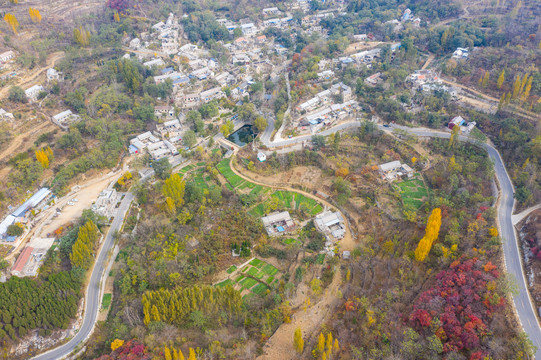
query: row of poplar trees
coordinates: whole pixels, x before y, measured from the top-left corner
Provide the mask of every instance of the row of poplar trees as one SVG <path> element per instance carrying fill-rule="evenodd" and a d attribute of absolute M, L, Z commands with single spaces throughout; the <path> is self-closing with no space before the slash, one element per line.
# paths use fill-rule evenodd
<path fill-rule="evenodd" d="M 93 262 L 95 252 L 100 234 L 99 230 L 95 224 L 90 220 L 79 228 L 78 236 L 72 247 L 72 250 L 70 255 L 70 259 L 72 267 L 88 270 Z"/>
<path fill-rule="evenodd" d="M 196 311 L 201 312 L 207 319 L 212 318 L 220 318 L 223 313 L 227 314 L 227 319 L 232 320 L 241 313 L 242 303 L 242 298 L 239 291 L 235 290 L 230 286 L 225 287 L 199 286 L 192 286 L 190 287 L 180 287 L 172 290 L 164 289 L 163 288 L 155 291 L 148 291 L 143 294 L 142 299 L 145 326 L 154 321 L 158 322 L 161 321 L 181 327 L 187 323 L 191 314 Z"/>

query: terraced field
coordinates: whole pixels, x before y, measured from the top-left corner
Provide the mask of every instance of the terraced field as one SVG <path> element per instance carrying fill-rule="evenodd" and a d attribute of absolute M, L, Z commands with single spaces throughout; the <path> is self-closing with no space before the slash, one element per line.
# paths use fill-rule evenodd
<path fill-rule="evenodd" d="M 429 199 L 429 194 L 424 184 L 421 180 L 417 179 L 413 179 L 400 182 L 396 184 L 399 190 L 404 206 L 411 206 L 415 209 L 419 209 L 423 204 L 423 203 Z"/>
<path fill-rule="evenodd" d="M 240 291 L 243 295 L 244 300 L 256 295 L 263 295 L 270 287 L 274 287 L 278 285 L 281 274 L 277 268 L 270 264 L 262 260 L 255 258 L 250 263 L 240 270 L 240 274 L 234 276 L 234 279 L 229 278 L 215 285 L 218 287 L 228 286 L 229 285 Z M 230 271 L 234 266 L 232 266 L 226 271 L 231 274 L 237 269 Z"/>

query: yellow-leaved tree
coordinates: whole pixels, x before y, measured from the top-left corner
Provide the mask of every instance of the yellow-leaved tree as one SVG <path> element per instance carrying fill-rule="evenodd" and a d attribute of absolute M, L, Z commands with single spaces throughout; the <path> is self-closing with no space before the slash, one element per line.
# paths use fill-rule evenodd
<path fill-rule="evenodd" d="M 41 23 L 42 18 L 40 13 L 38 9 L 35 9 L 31 7 L 29 9 L 29 14 L 31 19 L 33 23 Z"/>
<path fill-rule="evenodd" d="M 304 349 L 304 341 L 302 337 L 302 332 L 300 327 L 296 329 L 294 335 L 294 345 L 295 349 L 298 354 L 302 354 L 302 353 Z"/>
<path fill-rule="evenodd" d="M 165 180 L 163 185 L 162 190 L 163 195 L 167 198 L 168 197 L 172 199 L 177 208 L 180 208 L 184 203 L 185 182 L 182 179 L 178 173 L 176 173 L 171 175 L 168 179 Z"/>
<path fill-rule="evenodd" d="M 124 340 L 119 339 L 115 339 L 111 344 L 111 350 L 114 351 L 124 345 Z"/>
<path fill-rule="evenodd" d="M 421 262 L 425 260 L 431 249 L 434 242 L 438 237 L 441 224 L 441 208 L 434 208 L 428 220 L 425 232 L 425 236 L 421 239 L 415 251 L 415 257 L 417 261 Z"/>
<path fill-rule="evenodd" d="M 9 25 L 15 35 L 16 34 L 19 27 L 19 25 L 18 21 L 14 15 L 10 13 L 6 13 L 4 16 L 4 19 L 8 25 Z"/>
<path fill-rule="evenodd" d="M 88 46 L 90 41 L 90 36 L 91 36 L 89 31 L 85 29 L 82 26 L 79 28 L 74 29 L 73 36 L 74 34 L 74 39 L 79 45 L 84 46 Z"/>

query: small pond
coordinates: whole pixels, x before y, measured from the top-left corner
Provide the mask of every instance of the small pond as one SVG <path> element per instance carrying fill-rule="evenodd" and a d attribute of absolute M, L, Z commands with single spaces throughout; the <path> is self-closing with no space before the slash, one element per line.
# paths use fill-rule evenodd
<path fill-rule="evenodd" d="M 230 135 L 227 139 L 237 145 L 241 147 L 247 144 L 252 142 L 257 135 L 256 128 L 252 125 L 245 125 Z"/>

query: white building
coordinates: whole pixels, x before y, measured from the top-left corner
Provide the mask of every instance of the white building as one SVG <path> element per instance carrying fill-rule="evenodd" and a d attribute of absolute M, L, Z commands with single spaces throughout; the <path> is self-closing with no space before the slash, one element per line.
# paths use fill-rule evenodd
<path fill-rule="evenodd" d="M 182 130 L 183 130 L 179 120 L 175 119 L 157 125 L 157 130 L 161 133 L 162 138 L 167 139 L 173 143 L 177 142 L 181 140 Z"/>
<path fill-rule="evenodd" d="M 49 68 L 46 73 L 47 79 L 48 82 L 57 81 L 61 81 L 61 73 L 57 71 L 53 68 Z"/>
<path fill-rule="evenodd" d="M 5 52 L 4 52 L 0 54 L 0 61 L 1 63 L 5 63 L 14 58 L 15 56 L 15 52 L 10 50 Z"/>
<path fill-rule="evenodd" d="M 379 171 L 383 178 L 391 182 L 405 175 L 409 178 L 413 177 L 414 171 L 410 166 L 406 164 L 402 164 L 400 161 L 396 160 L 396 161 L 389 162 L 378 166 Z"/>
<path fill-rule="evenodd" d="M 130 140 L 130 145 L 129 149 L 131 154 L 137 153 L 141 153 L 148 145 L 159 142 L 160 140 L 149 131 L 147 131 Z"/>
<path fill-rule="evenodd" d="M 199 96 L 200 101 L 206 103 L 216 99 L 219 99 L 225 97 L 225 93 L 222 91 L 220 87 L 216 87 L 211 89 L 201 92 Z"/>
<path fill-rule="evenodd" d="M 469 50 L 465 48 L 460 48 L 460 47 L 456 49 L 453 54 L 452 57 L 456 59 L 468 59 L 469 55 Z"/>
<path fill-rule="evenodd" d="M 265 153 L 261 152 L 258 152 L 257 157 L 260 162 L 262 162 L 266 161 L 267 158 Z"/>
<path fill-rule="evenodd" d="M 28 100 L 32 102 L 37 100 L 39 93 L 45 91 L 45 89 L 40 85 L 35 85 L 24 91 Z"/>
<path fill-rule="evenodd" d="M 129 43 L 129 48 L 134 50 L 138 50 L 141 46 L 141 42 L 139 38 L 133 38 Z"/>
<path fill-rule="evenodd" d="M 81 119 L 78 115 L 72 113 L 72 111 L 68 109 L 56 115 L 52 116 L 52 122 L 63 129 L 64 130 L 68 130 L 70 124 L 79 120 Z"/>
<path fill-rule="evenodd" d="M 167 117 L 173 117 L 174 115 L 174 107 L 172 106 L 156 106 L 154 112 L 155 116 L 158 117 L 166 116 Z"/>
<path fill-rule="evenodd" d="M 338 240 L 343 238 L 345 234 L 346 230 L 343 217 L 340 212 L 326 211 L 316 216 L 314 220 L 314 225 L 316 229 L 324 234 L 328 240 Z"/>
<path fill-rule="evenodd" d="M 144 66 L 148 68 L 152 68 L 154 66 L 158 67 L 160 66 L 164 66 L 165 64 L 165 62 L 160 58 L 156 59 L 154 59 L 143 63 Z"/>
<path fill-rule="evenodd" d="M 252 23 L 249 23 L 241 25 L 241 29 L 243 33 L 244 36 L 250 36 L 254 35 L 257 31 L 257 27 Z"/>
<path fill-rule="evenodd" d="M 296 227 L 295 223 L 287 210 L 282 212 L 276 212 L 272 213 L 267 216 L 261 218 L 263 224 L 269 236 L 276 236 L 284 234 L 291 231 L 295 229 Z"/>
<path fill-rule="evenodd" d="M 13 121 L 14 119 L 14 117 L 12 113 L 9 113 L 5 110 L 1 108 L 0 109 L 0 120 L 9 121 Z"/>
<path fill-rule="evenodd" d="M 109 220 L 115 215 L 116 205 L 119 199 L 118 194 L 114 188 L 108 188 L 100 193 L 96 201 L 92 206 L 92 210 L 100 216 L 104 216 Z"/>

